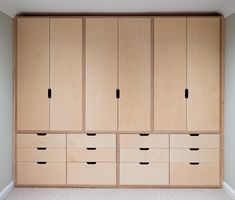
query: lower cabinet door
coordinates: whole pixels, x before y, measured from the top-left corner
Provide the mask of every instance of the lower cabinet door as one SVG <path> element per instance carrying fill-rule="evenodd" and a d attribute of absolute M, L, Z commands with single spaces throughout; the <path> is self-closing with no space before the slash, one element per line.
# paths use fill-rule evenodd
<path fill-rule="evenodd" d="M 68 163 L 67 166 L 67 184 L 78 185 L 91 185 L 89 186 L 96 185 L 115 185 L 116 183 L 116 163 L 102 163 L 92 162 L 88 162 L 86 163 Z"/>
<path fill-rule="evenodd" d="M 142 185 L 140 186 L 149 185 L 165 185 L 169 184 L 169 164 L 167 163 L 155 163 L 141 162 L 139 163 L 121 163 L 120 166 L 120 184 L 123 185 Z"/>
<path fill-rule="evenodd" d="M 18 162 L 17 165 L 17 184 L 22 185 L 53 185 L 66 184 L 66 162 Z"/>
<path fill-rule="evenodd" d="M 219 164 L 217 163 L 201 163 L 194 162 L 190 163 L 171 163 L 170 166 L 170 183 L 171 185 L 184 186 L 219 186 L 220 181 L 219 178 Z"/>

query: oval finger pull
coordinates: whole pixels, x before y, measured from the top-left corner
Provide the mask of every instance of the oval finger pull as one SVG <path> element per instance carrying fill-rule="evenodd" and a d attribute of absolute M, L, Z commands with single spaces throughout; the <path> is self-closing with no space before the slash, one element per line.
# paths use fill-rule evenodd
<path fill-rule="evenodd" d="M 198 148 L 190 148 L 190 151 L 198 151 L 200 149 Z"/>
<path fill-rule="evenodd" d="M 38 136 L 46 136 L 48 134 L 46 133 L 37 133 Z"/>
<path fill-rule="evenodd" d="M 38 161 L 37 164 L 42 165 L 44 165 L 48 163 L 46 162 Z"/>
<path fill-rule="evenodd" d="M 193 165 L 199 165 L 199 162 L 191 162 L 188 164 Z"/>
<path fill-rule="evenodd" d="M 140 165 L 149 165 L 149 162 L 139 162 Z"/>
<path fill-rule="evenodd" d="M 96 150 L 96 148 L 87 148 L 87 150 Z"/>
<path fill-rule="evenodd" d="M 148 148 L 138 148 L 142 151 L 148 151 L 150 149 Z"/>
<path fill-rule="evenodd" d="M 191 136 L 199 136 L 200 134 L 193 133 L 191 134 L 189 135 Z"/>
<path fill-rule="evenodd" d="M 48 148 L 44 147 L 37 147 L 37 150 L 46 150 Z"/>
<path fill-rule="evenodd" d="M 143 136 L 149 136 L 149 134 L 147 133 L 141 133 L 138 135 Z"/>
<path fill-rule="evenodd" d="M 95 165 L 97 163 L 95 162 L 87 162 L 88 165 Z"/>
<path fill-rule="evenodd" d="M 96 136 L 96 133 L 87 133 L 87 136 Z"/>

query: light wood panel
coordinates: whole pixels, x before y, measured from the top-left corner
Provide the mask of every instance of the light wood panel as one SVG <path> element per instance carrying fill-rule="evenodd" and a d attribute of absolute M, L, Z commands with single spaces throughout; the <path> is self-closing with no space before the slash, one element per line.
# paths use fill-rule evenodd
<path fill-rule="evenodd" d="M 58 130 L 62 131 L 64 130 L 75 131 L 82 130 L 82 53 L 82 19 L 76 18 L 51 18 L 50 21 L 50 86 L 52 90 L 52 97 L 50 100 L 50 130 L 54 131 Z"/>
<path fill-rule="evenodd" d="M 117 100 L 115 96 L 117 87 L 117 18 L 87 18 L 86 21 L 86 130 L 113 131 L 117 131 Z"/>
<path fill-rule="evenodd" d="M 150 130 L 150 76 L 151 54 L 151 27 L 150 18 L 142 18 L 120 18 L 119 21 L 119 86 L 120 90 L 119 109 L 119 131 L 145 131 Z"/>
<path fill-rule="evenodd" d="M 187 49 L 188 53 L 187 76 L 189 95 L 187 106 L 187 130 L 194 130 L 215 131 L 219 131 L 220 127 L 220 115 L 219 117 L 220 109 L 220 90 L 219 92 L 220 83 L 220 21 L 219 17 L 204 17 L 190 18 L 189 16 L 187 24 L 188 29 L 187 30 Z"/>
<path fill-rule="evenodd" d="M 186 87 L 186 17 L 158 17 L 154 19 L 154 130 L 159 131 L 163 130 L 166 131 L 172 131 L 186 130 L 186 100 L 184 94 Z"/>
<path fill-rule="evenodd" d="M 16 62 L 17 68 L 16 86 L 17 88 L 16 94 L 17 102 L 17 115 L 16 119 L 17 125 L 17 130 L 49 130 L 49 101 L 47 92 L 49 87 L 49 18 L 39 18 L 41 17 L 33 18 L 17 18 L 17 58 Z"/>

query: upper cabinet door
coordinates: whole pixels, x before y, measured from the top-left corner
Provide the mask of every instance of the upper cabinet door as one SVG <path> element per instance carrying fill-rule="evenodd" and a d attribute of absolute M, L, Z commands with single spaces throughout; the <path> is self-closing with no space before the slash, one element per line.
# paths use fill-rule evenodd
<path fill-rule="evenodd" d="M 115 96 L 115 92 L 117 88 L 117 18 L 87 18 L 86 21 L 86 87 L 86 131 L 117 131 L 117 100 Z"/>
<path fill-rule="evenodd" d="M 151 19 L 138 17 L 139 18 L 120 18 L 119 21 L 119 86 L 120 90 L 119 109 L 119 131 L 150 131 L 150 77 L 151 55 Z"/>
<path fill-rule="evenodd" d="M 52 90 L 52 97 L 50 100 L 50 130 L 54 131 L 59 130 L 63 131 L 66 130 L 71 131 L 75 131 L 82 130 L 82 65 L 83 61 L 82 56 L 82 19 L 76 18 L 51 18 L 50 23 L 50 87 Z"/>
<path fill-rule="evenodd" d="M 49 130 L 49 101 L 48 97 L 49 79 L 49 18 L 18 18 L 17 21 L 17 59 L 16 63 L 17 67 L 16 72 L 17 95 L 16 93 L 17 105 L 17 130 Z"/>
<path fill-rule="evenodd" d="M 219 91 L 220 83 L 220 21 L 219 17 L 191 17 L 193 18 L 188 18 L 188 22 L 187 27 L 188 27 L 187 34 L 188 41 L 187 42 L 188 56 L 187 75 L 187 79 L 189 92 L 189 96 L 187 104 L 187 129 L 190 131 L 218 131 L 220 127 L 219 125 L 220 119 L 219 115 L 220 113 L 220 89 Z"/>
<path fill-rule="evenodd" d="M 186 79 L 186 17 L 160 17 L 154 19 L 154 131 L 186 131 L 186 101 L 185 97 Z"/>

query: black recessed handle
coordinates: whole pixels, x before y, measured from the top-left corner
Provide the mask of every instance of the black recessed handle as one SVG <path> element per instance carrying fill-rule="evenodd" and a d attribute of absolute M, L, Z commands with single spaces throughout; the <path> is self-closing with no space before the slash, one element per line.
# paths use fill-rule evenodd
<path fill-rule="evenodd" d="M 37 164 L 42 165 L 48 164 L 47 163 L 47 162 L 42 161 L 44 162 L 40 161 L 38 161 Z"/>
<path fill-rule="evenodd" d="M 190 151 L 198 151 L 200 149 L 198 148 L 190 148 Z"/>
<path fill-rule="evenodd" d="M 193 133 L 191 134 L 189 135 L 191 136 L 199 136 L 200 134 Z"/>
<path fill-rule="evenodd" d="M 189 91 L 186 87 L 185 92 L 185 98 L 188 99 L 189 95 Z"/>
<path fill-rule="evenodd" d="M 142 151 L 148 151 L 150 149 L 148 148 L 138 148 Z"/>
<path fill-rule="evenodd" d="M 48 148 L 44 147 L 37 147 L 37 150 L 46 150 Z"/>
<path fill-rule="evenodd" d="M 87 162 L 88 165 L 95 165 L 97 163 L 95 162 Z"/>
<path fill-rule="evenodd" d="M 149 162 L 139 162 L 140 165 L 149 165 Z"/>
<path fill-rule="evenodd" d="M 37 133 L 38 136 L 46 136 L 48 134 L 46 133 Z"/>
<path fill-rule="evenodd" d="M 87 136 L 96 136 L 96 133 L 87 133 Z"/>
<path fill-rule="evenodd" d="M 116 98 L 119 99 L 120 97 L 120 89 L 116 89 Z"/>
<path fill-rule="evenodd" d="M 149 134 L 147 133 L 141 133 L 138 135 L 143 136 L 149 136 Z"/>
<path fill-rule="evenodd" d="M 96 150 L 96 148 L 87 148 L 87 150 Z"/>
<path fill-rule="evenodd" d="M 52 96 L 52 91 L 49 87 L 48 92 L 48 98 L 50 99 Z"/>
<path fill-rule="evenodd" d="M 193 165 L 199 165 L 199 162 L 191 162 L 188 164 Z"/>

